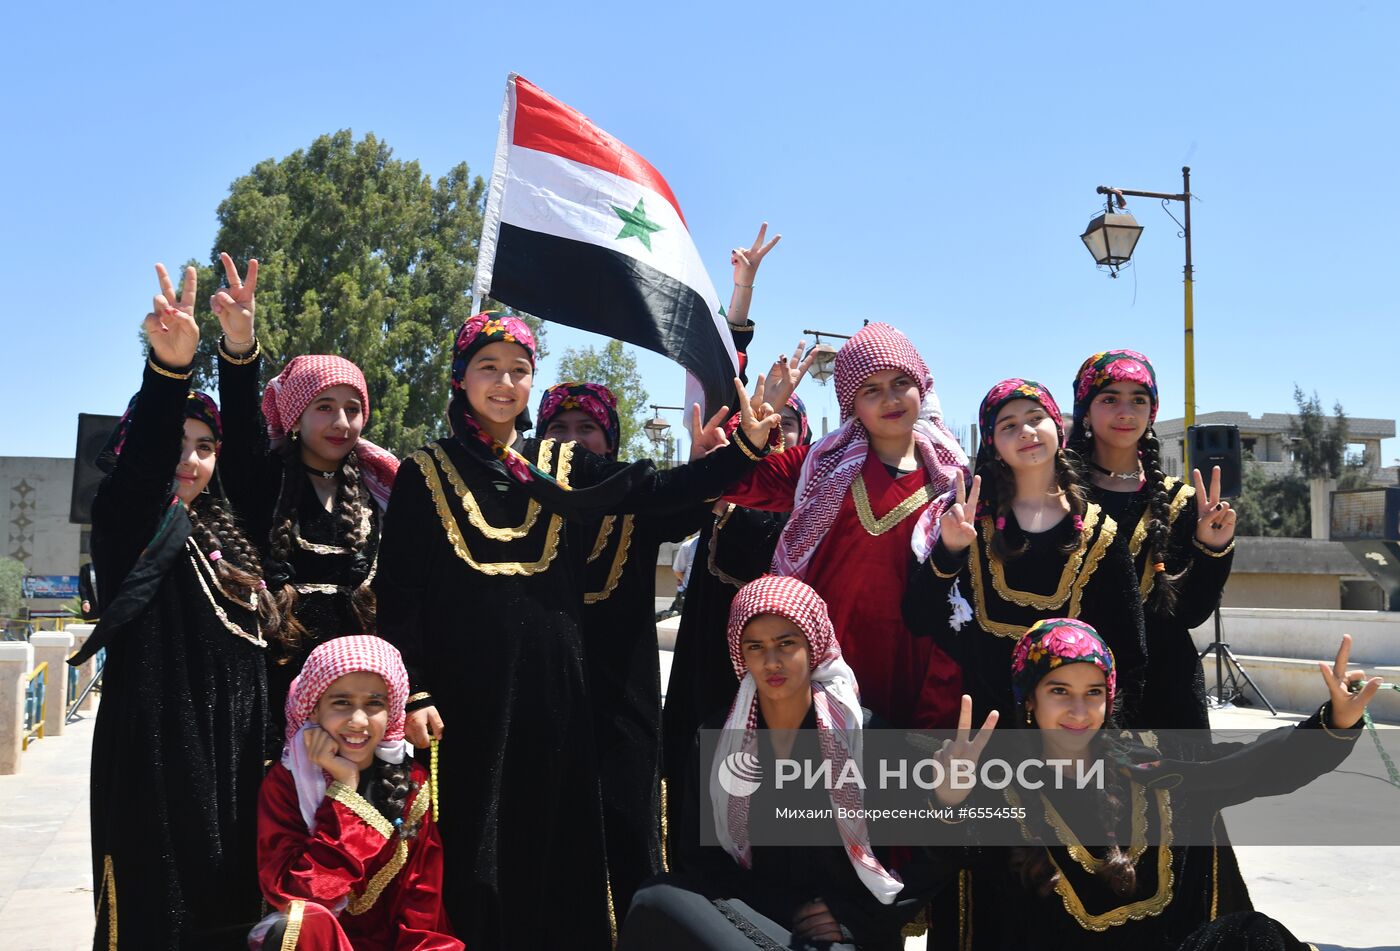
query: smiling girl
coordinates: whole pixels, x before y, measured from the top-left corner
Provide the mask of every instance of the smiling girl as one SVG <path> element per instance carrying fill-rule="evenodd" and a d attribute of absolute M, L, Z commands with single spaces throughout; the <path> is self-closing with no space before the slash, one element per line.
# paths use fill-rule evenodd
<path fill-rule="evenodd" d="M 97 630 L 70 663 L 77 665 L 106 647 L 101 704 L 97 716 L 91 763 L 91 840 L 97 925 L 93 946 L 118 949 L 239 948 L 257 914 L 255 835 L 256 786 L 261 780 L 267 714 L 266 639 L 278 634 L 278 613 L 261 580 L 258 553 L 238 529 L 233 511 L 223 497 L 219 474 L 223 429 L 219 412 L 209 396 L 189 389 L 200 334 L 193 316 L 195 269 L 187 268 L 179 298 L 163 265 L 156 266 L 161 288 L 143 325 L 151 349 L 142 384 L 97 463 L 108 472 L 93 502 L 92 552 L 103 610 Z"/>
<path fill-rule="evenodd" d="M 973 698 L 976 719 L 995 709 L 1005 717 L 1011 709 L 1011 686 L 1006 674 L 1011 649 L 1027 627 L 1040 618 L 1057 613 L 1098 623 L 1121 661 L 1130 724 L 1141 692 L 1144 657 L 1142 613 L 1131 562 L 1123 546 L 1113 544 L 1118 527 L 1096 504 L 1085 500 L 1081 481 L 1063 451 L 1062 417 L 1052 394 L 1037 382 L 1016 378 L 1001 381 L 988 392 L 979 409 L 980 449 L 970 492 L 959 481 L 956 503 L 943 514 L 940 537 L 909 587 L 903 613 L 912 630 L 930 636 L 961 665 L 964 688 Z"/>
<path fill-rule="evenodd" d="M 773 571 L 805 580 L 826 600 L 842 651 L 861 682 L 863 703 L 897 727 L 949 727 L 955 722 L 961 690 L 956 665 L 928 639 L 913 639 L 900 614 L 912 553 L 927 553 L 956 476 L 966 473 L 967 457 L 945 425 L 928 368 L 908 338 L 887 323 L 868 324 L 845 343 L 835 358 L 835 378 L 842 425 L 812 446 L 797 446 L 770 456 L 744 483 L 725 494 L 726 500 L 748 508 L 793 512 L 782 532 L 773 561 Z"/>
<path fill-rule="evenodd" d="M 283 638 L 274 648 L 269 674 L 274 750 L 279 742 L 283 699 L 309 650 L 328 637 L 375 630 L 375 607 L 372 589 L 383 513 L 399 460 L 362 436 L 371 414 L 366 378 L 356 365 L 336 355 L 295 356 L 258 397 L 262 357 L 254 322 L 258 262 L 250 259 L 243 279 L 229 255 L 221 254 L 227 285 L 210 299 L 224 332 L 219 345 L 219 388 L 227 419 L 226 466 L 228 489 L 254 538 L 260 539 L 267 579 L 287 623 Z"/>
<path fill-rule="evenodd" d="M 1189 631 L 1205 622 L 1215 608 L 1231 571 L 1236 514 L 1220 496 L 1220 471 L 1214 470 L 1209 491 L 1199 470 L 1193 472 L 1194 486 L 1163 474 L 1159 443 L 1152 427 L 1159 405 L 1156 372 L 1146 356 L 1131 350 L 1111 350 L 1088 357 L 1075 376 L 1074 421 L 1069 446 L 1090 465 L 1089 494 L 1127 532 L 1145 611 L 1148 663 L 1140 720 L 1153 729 L 1208 729 L 1204 673 Z"/>
<path fill-rule="evenodd" d="M 453 936 L 441 898 L 442 847 L 430 809 L 429 773 L 411 759 L 403 736 L 408 680 L 399 652 L 378 637 L 355 635 L 330 640 L 311 651 L 287 698 L 285 743 L 281 758 L 262 783 L 259 805 L 259 881 L 268 904 L 276 910 L 253 932 L 253 948 L 301 947 L 342 951 L 459 951 L 464 945 Z"/>
<path fill-rule="evenodd" d="M 961 939 L 980 947 L 1028 949 L 1130 949 L 1134 951 L 1219 951 L 1226 948 L 1290 951 L 1306 948 L 1279 923 L 1255 911 L 1226 902 L 1214 849 L 1189 844 L 1209 840 L 1211 825 L 1224 807 L 1291 792 L 1341 764 L 1353 747 L 1364 710 L 1382 682 L 1346 668 L 1351 639 L 1344 635 L 1333 665 L 1318 664 L 1330 697 L 1315 714 L 1295 726 L 1270 730 L 1254 742 L 1198 745 L 1180 734 L 1161 737 L 1118 730 L 1115 713 L 1121 686 L 1115 655 L 1093 627 L 1074 619 L 1052 618 L 1035 623 L 1015 647 L 1009 667 L 1015 698 L 1011 722 L 1031 731 L 1030 755 L 1088 765 L 1103 760 L 1104 785 L 1079 793 L 1051 788 L 978 790 L 979 805 L 1023 808 L 1022 833 L 1031 846 L 973 849 L 965 903 L 970 912 Z"/>
<path fill-rule="evenodd" d="M 470 948 L 609 947 L 612 940 L 599 780 L 580 619 L 585 590 L 578 570 L 587 560 L 565 523 L 597 524 L 606 516 L 679 510 L 719 495 L 761 456 L 777 414 L 756 419 L 747 395 L 739 391 L 743 423 L 735 442 L 695 463 L 658 473 L 649 462 L 623 464 L 589 452 L 576 442 L 522 438 L 515 424 L 529 404 L 536 348 L 528 325 L 516 317 L 480 314 L 463 323 L 454 346 L 448 418 L 453 432 L 408 456 L 396 481 L 375 583 L 382 635 L 401 649 L 413 684 L 406 735 L 419 747 L 444 734 L 441 756 L 442 832 L 446 848 L 444 894 L 450 915 Z"/>

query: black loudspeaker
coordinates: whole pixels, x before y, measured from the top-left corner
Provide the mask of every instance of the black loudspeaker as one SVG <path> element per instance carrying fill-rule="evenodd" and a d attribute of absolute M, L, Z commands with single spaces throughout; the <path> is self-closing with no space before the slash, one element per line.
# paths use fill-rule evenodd
<path fill-rule="evenodd" d="M 1219 466 L 1221 470 L 1221 497 L 1226 498 L 1236 498 L 1242 493 L 1242 449 L 1238 427 L 1232 424 L 1202 424 L 1189 427 L 1187 435 L 1190 468 L 1200 470 L 1209 489 L 1213 467 Z M 1186 477 L 1191 477 L 1188 470 Z"/>
<path fill-rule="evenodd" d="M 70 509 L 70 523 L 87 524 L 91 522 L 91 507 L 97 488 L 105 474 L 96 465 L 97 458 L 119 421 L 119 416 L 80 413 L 78 419 L 77 438 Z"/>

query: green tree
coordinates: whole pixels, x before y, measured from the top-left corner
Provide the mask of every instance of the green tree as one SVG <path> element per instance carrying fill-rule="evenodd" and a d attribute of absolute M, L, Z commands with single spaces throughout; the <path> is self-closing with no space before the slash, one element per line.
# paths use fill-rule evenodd
<path fill-rule="evenodd" d="M 23 606 L 23 590 L 22 581 L 26 571 L 24 564 L 15 558 L 0 558 L 0 617 L 14 617 L 19 615 Z"/>
<path fill-rule="evenodd" d="M 648 394 L 639 375 L 635 354 L 619 340 L 611 340 L 600 349 L 590 346 L 566 349 L 560 358 L 558 376 L 560 382 L 590 382 L 604 385 L 618 398 L 617 408 L 621 430 L 619 458 L 627 460 L 646 458 L 654 454 L 643 428 L 647 419 Z"/>
<path fill-rule="evenodd" d="M 394 159 L 391 148 L 371 134 L 356 142 L 350 130 L 340 130 L 280 160 L 267 159 L 233 182 L 217 210 L 219 226 L 208 261 L 198 266 L 201 294 L 207 298 L 221 282 L 218 253 L 227 250 L 242 269 L 251 256 L 260 259 L 256 326 L 264 355 L 264 383 L 294 355 L 327 352 L 347 357 L 362 368 L 369 386 L 372 412 L 366 437 L 402 454 L 441 433 L 449 390 L 447 383 L 453 334 L 468 315 L 484 206 L 485 184 L 461 162 L 435 182 L 413 161 Z M 200 310 L 201 351 L 196 381 L 207 388 L 213 379 L 219 322 L 208 310 Z"/>
<path fill-rule="evenodd" d="M 1251 536 L 1288 537 L 1308 537 L 1311 533 L 1309 485 L 1297 471 L 1271 477 L 1260 464 L 1250 461 L 1245 464 L 1241 496 L 1232 503 L 1238 515 L 1237 534 Z"/>
<path fill-rule="evenodd" d="M 1295 465 L 1305 479 L 1322 478 L 1339 479 L 1347 463 L 1345 453 L 1348 437 L 1348 424 L 1346 414 L 1340 402 L 1334 403 L 1334 415 L 1330 418 L 1324 414 L 1316 390 L 1310 397 L 1295 383 L 1294 396 L 1297 412 L 1291 419 L 1290 430 Z"/>

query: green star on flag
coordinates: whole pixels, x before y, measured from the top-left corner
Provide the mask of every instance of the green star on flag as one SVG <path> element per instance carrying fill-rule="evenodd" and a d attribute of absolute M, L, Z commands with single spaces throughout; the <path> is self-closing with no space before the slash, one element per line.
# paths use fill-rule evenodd
<path fill-rule="evenodd" d="M 650 235 L 665 228 L 647 218 L 643 201 L 640 197 L 635 207 L 630 212 L 615 205 L 611 206 L 615 212 L 624 223 L 622 230 L 616 235 L 616 240 L 622 240 L 628 237 L 636 237 L 650 252 L 652 248 Z"/>

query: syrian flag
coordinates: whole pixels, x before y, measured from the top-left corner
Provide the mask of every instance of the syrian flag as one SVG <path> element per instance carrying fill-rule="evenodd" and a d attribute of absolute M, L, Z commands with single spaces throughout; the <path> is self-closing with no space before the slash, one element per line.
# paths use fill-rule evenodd
<path fill-rule="evenodd" d="M 474 298 L 490 297 L 535 316 L 628 342 L 670 357 L 688 370 L 687 397 L 712 412 L 734 401 L 732 378 L 739 374 L 738 358 L 714 288 L 700 260 L 678 202 L 666 181 L 650 163 L 578 112 L 512 72 L 508 80 L 477 265 Z"/>

